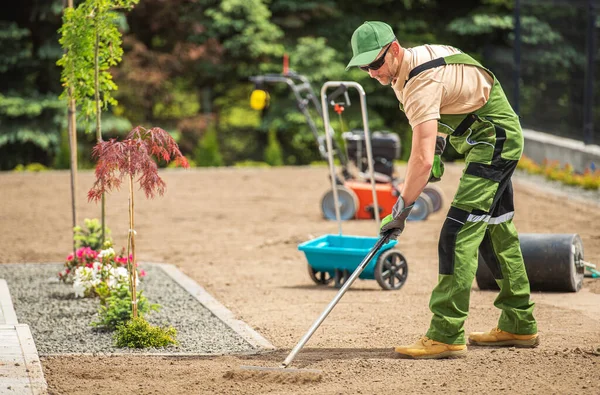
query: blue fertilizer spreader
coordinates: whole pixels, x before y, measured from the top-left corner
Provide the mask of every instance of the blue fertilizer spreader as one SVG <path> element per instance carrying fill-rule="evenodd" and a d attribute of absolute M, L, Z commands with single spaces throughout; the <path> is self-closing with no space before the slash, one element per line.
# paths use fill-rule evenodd
<path fill-rule="evenodd" d="M 379 237 L 349 236 L 342 234 L 340 210 L 340 201 L 337 193 L 335 172 L 333 158 L 332 139 L 333 131 L 329 124 L 328 104 L 334 102 L 336 97 L 344 94 L 348 103 L 347 87 L 351 86 L 357 89 L 360 95 L 366 148 L 371 182 L 373 193 L 373 208 L 378 234 L 380 224 L 379 209 L 376 190 L 372 154 L 366 109 L 366 96 L 361 85 L 355 82 L 336 82 L 332 81 L 324 84 L 321 93 L 321 97 L 329 164 L 330 176 L 334 198 L 335 213 L 339 228 L 339 235 L 328 234 L 300 244 L 297 248 L 304 253 L 308 262 L 308 270 L 311 278 L 317 285 L 327 285 L 333 282 L 336 288 L 350 285 L 356 278 L 365 279 L 375 279 L 384 290 L 398 290 L 404 285 L 408 274 L 408 266 L 405 258 L 399 251 L 392 248 L 397 244 L 397 240 L 383 240 Z M 327 87 L 338 87 L 330 96 L 326 96 Z"/>

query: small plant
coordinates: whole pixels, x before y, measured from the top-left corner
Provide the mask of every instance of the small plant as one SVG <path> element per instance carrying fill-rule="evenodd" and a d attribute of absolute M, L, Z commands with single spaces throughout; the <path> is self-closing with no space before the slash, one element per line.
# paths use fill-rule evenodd
<path fill-rule="evenodd" d="M 136 318 L 138 314 L 138 304 L 136 300 L 137 270 L 135 243 L 134 200 L 134 193 L 133 184 L 136 177 L 147 198 L 153 198 L 156 193 L 163 195 L 166 185 L 158 174 L 158 166 L 154 158 L 165 161 L 168 165 L 171 160 L 185 168 L 189 167 L 187 160 L 181 153 L 177 144 L 170 134 L 164 130 L 156 127 L 148 130 L 142 127 L 138 126 L 129 133 L 124 141 L 119 142 L 115 139 L 98 142 L 93 150 L 93 156 L 98 160 L 95 172 L 96 181 L 88 193 L 88 199 L 95 201 L 101 200 L 105 192 L 119 188 L 124 178 L 128 179 L 129 193 L 129 223 L 127 253 L 127 265 L 129 277 L 132 317 Z"/>
<path fill-rule="evenodd" d="M 126 284 L 110 292 L 104 300 L 101 298 L 102 303 L 98 311 L 98 319 L 90 324 L 94 327 L 105 330 L 115 330 L 118 326 L 127 322 L 132 319 L 131 296 L 129 286 Z M 158 311 L 160 307 L 158 304 L 150 304 L 141 291 L 139 291 L 136 298 L 137 304 L 138 318 L 151 311 Z"/>
<path fill-rule="evenodd" d="M 600 189 L 600 169 L 593 172 L 591 170 L 587 169 L 581 177 L 580 185 L 585 189 Z"/>
<path fill-rule="evenodd" d="M 543 171 L 541 167 L 539 165 L 529 158 L 525 156 L 521 156 L 523 157 L 519 160 L 517 167 L 520 169 L 524 170 L 529 173 L 534 174 L 541 174 Z"/>
<path fill-rule="evenodd" d="M 76 269 L 80 267 L 92 267 L 98 255 L 97 251 L 93 250 L 89 247 L 81 247 L 73 254 L 68 255 L 64 264 L 65 268 L 63 271 L 58 274 L 59 280 L 66 282 L 72 282 L 73 280 Z"/>
<path fill-rule="evenodd" d="M 116 267 L 120 267 L 127 264 L 127 259 L 124 255 L 125 253 L 124 249 L 117 255 L 112 247 L 102 250 L 97 251 L 89 247 L 81 247 L 76 250 L 75 254 L 69 254 L 67 257 L 64 265 L 65 269 L 58 274 L 60 280 L 64 282 L 72 282 L 74 278 L 75 272 L 78 268 L 82 267 L 93 268 L 95 263 Z"/>
<path fill-rule="evenodd" d="M 140 348 L 157 347 L 165 347 L 171 345 L 178 345 L 175 339 L 176 333 L 176 329 L 172 327 L 164 328 L 153 326 L 141 317 L 137 317 L 124 324 L 118 326 L 114 337 L 116 347 Z"/>
<path fill-rule="evenodd" d="M 78 226 L 74 227 L 74 239 L 76 248 L 88 247 L 94 250 L 106 249 L 112 246 L 112 241 L 110 237 L 111 230 L 105 226 L 105 242 L 103 246 L 102 241 L 102 227 L 101 222 L 97 219 L 86 219 L 84 221 L 84 227 Z"/>
<path fill-rule="evenodd" d="M 34 162 L 26 165 L 21 164 L 17 165 L 14 169 L 15 172 L 39 172 L 48 170 L 48 168 L 42 164 Z"/>
<path fill-rule="evenodd" d="M 544 160 L 540 166 L 529 158 L 523 156 L 518 164 L 518 168 L 532 174 L 539 174 L 544 176 L 548 179 L 568 185 L 575 186 L 591 190 L 600 189 L 600 170 L 595 170 L 587 169 L 581 174 L 574 171 L 573 167 L 569 164 L 562 166 L 559 161 L 552 161 Z"/>
<path fill-rule="evenodd" d="M 234 167 L 239 168 L 268 168 L 271 166 L 265 162 L 255 161 L 250 160 L 246 160 L 244 161 L 239 161 L 234 164 Z"/>

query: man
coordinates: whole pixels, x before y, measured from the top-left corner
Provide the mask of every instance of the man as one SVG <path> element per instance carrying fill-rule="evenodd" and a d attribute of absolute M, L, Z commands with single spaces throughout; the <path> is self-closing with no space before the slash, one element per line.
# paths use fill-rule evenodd
<path fill-rule="evenodd" d="M 396 347 L 395 351 L 403 357 L 416 358 L 443 358 L 464 356 L 467 352 L 463 325 L 468 313 L 470 290 L 476 271 L 479 251 L 501 288 L 494 305 L 502 310 L 497 326 L 490 332 L 470 333 L 468 342 L 475 345 L 535 347 L 539 342 L 528 280 L 522 256 L 517 232 L 512 221 L 514 213 L 511 177 L 522 154 L 523 138 L 519 121 L 494 75 L 469 56 L 450 46 L 432 45 L 404 48 L 398 43 L 391 27 L 383 22 L 366 22 L 354 31 L 351 41 L 353 56 L 346 69 L 356 65 L 383 84 L 392 87 L 413 130 L 412 147 L 402 191 L 390 215 L 382 220 L 381 234 L 392 232 L 392 237 L 397 237 L 404 229 L 406 219 L 415 201 L 433 175 L 439 176 L 436 143 L 438 132 L 449 135 L 448 141 L 458 152 L 465 155 L 466 166 L 440 235 L 439 244 L 439 270 L 438 283 L 431 295 L 430 306 L 433 315 L 428 333 L 413 345 Z"/>

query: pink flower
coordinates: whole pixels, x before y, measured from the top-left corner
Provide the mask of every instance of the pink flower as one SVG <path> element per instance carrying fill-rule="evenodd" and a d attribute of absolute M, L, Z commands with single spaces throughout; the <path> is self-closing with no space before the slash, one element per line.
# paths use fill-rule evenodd
<path fill-rule="evenodd" d="M 67 257 L 67 261 L 69 261 L 73 260 L 74 256 L 75 255 L 71 254 Z"/>
<path fill-rule="evenodd" d="M 144 271 L 146 270 L 141 269 L 143 270 L 140 270 L 139 276 L 142 277 L 144 277 L 148 274 Z"/>

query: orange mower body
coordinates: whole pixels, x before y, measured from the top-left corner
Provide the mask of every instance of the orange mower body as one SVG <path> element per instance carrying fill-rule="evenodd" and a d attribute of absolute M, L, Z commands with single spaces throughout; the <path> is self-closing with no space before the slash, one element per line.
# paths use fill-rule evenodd
<path fill-rule="evenodd" d="M 355 218 L 358 219 L 374 219 L 374 207 L 372 187 L 370 183 L 357 181 L 346 181 L 344 184 L 345 187 L 353 191 L 357 196 L 358 202 Z M 394 205 L 398 199 L 399 193 L 391 183 L 376 183 L 375 186 L 378 204 L 380 212 L 380 219 L 390 214 Z"/>
<path fill-rule="evenodd" d="M 338 205 L 341 220 L 360 219 L 375 219 L 372 187 L 370 182 L 347 180 L 342 185 L 338 184 L 336 188 L 338 197 Z M 415 202 L 408 220 L 413 221 L 425 220 L 429 214 L 441 210 L 443 193 L 438 186 L 428 185 Z M 376 183 L 375 187 L 380 215 L 380 220 L 391 213 L 404 183 Z M 336 219 L 333 191 L 329 190 L 322 198 L 321 207 L 323 217 L 330 220 Z"/>

